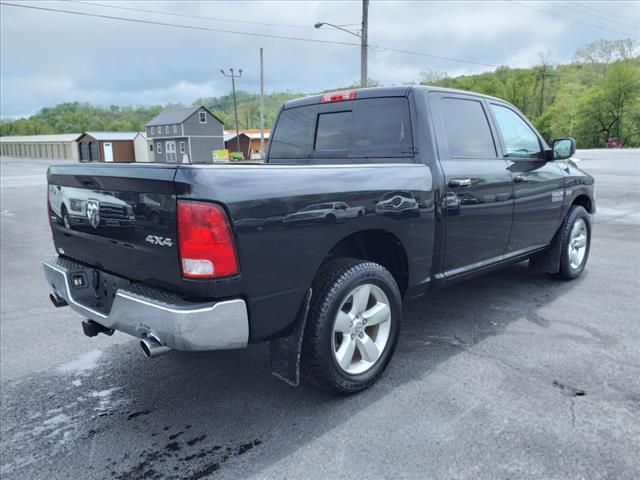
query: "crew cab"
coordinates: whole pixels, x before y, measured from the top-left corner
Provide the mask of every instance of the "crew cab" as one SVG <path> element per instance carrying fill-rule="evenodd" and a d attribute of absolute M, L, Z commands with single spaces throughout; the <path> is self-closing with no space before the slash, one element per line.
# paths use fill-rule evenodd
<path fill-rule="evenodd" d="M 588 259 L 591 237 L 591 217 L 595 211 L 594 180 L 571 160 L 576 144 L 571 138 L 555 140 L 550 147 L 521 112 L 503 100 L 474 93 L 428 86 L 359 89 L 291 100 L 279 110 L 265 164 L 84 164 L 51 166 L 48 171 L 49 199 L 48 211 L 56 254 L 43 260 L 54 306 L 69 306 L 86 318 L 82 325 L 87 336 L 122 331 L 139 339 L 146 356 L 153 357 L 176 350 L 236 349 L 256 342 L 270 342 L 270 368 L 276 376 L 296 386 L 302 376 L 319 386 L 342 393 L 354 393 L 376 382 L 392 357 L 399 336 L 403 303 L 429 290 L 528 259 L 530 267 L 569 281 L 580 276 Z M 127 229 L 111 229 L 102 205 L 117 206 L 130 218 Z M 67 221 L 61 206 L 67 206 L 68 217 L 86 215 L 86 222 Z"/>

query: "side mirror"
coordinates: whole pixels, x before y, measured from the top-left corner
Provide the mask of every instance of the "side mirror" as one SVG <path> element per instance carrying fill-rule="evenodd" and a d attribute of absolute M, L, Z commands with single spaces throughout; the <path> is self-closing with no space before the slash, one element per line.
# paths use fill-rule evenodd
<path fill-rule="evenodd" d="M 555 139 L 552 144 L 553 160 L 561 160 L 570 158 L 575 153 L 576 149 L 576 143 L 574 139 L 570 138 L 565 138 L 561 139 Z"/>

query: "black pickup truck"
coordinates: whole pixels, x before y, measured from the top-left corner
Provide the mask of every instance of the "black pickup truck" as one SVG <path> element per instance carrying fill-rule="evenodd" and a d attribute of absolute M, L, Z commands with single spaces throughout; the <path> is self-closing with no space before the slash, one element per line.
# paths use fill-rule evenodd
<path fill-rule="evenodd" d="M 48 170 L 49 217 L 57 255 L 43 260 L 54 306 L 69 305 L 86 318 L 82 325 L 87 336 L 119 330 L 139 338 L 145 355 L 152 357 L 174 350 L 207 350 L 241 348 L 250 343 L 271 341 L 271 371 L 289 383 L 297 384 L 301 375 L 319 386 L 343 393 L 357 392 L 375 382 L 389 362 L 399 337 L 403 301 L 423 294 L 428 290 L 527 259 L 531 268 L 567 280 L 578 278 L 585 266 L 590 249 L 591 217 L 595 210 L 594 181 L 571 160 L 576 145 L 572 139 L 555 140 L 551 148 L 518 109 L 499 99 L 468 92 L 426 87 L 397 87 L 350 90 L 288 101 L 279 112 L 265 164 L 155 164 L 137 165 L 93 164 L 53 166 Z"/>

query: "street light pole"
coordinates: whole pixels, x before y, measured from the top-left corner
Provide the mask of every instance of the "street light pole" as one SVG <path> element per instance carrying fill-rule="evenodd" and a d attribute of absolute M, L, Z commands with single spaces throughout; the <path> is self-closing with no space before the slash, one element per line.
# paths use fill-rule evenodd
<path fill-rule="evenodd" d="M 315 28 L 320 28 L 326 25 L 353 35 L 361 39 L 361 81 L 360 83 L 361 87 L 366 87 L 368 81 L 367 79 L 368 75 L 367 71 L 368 55 L 368 14 L 369 0 L 362 0 L 362 27 L 361 34 L 347 29 L 341 26 L 332 24 L 327 22 L 319 22 L 314 25 Z"/>
<path fill-rule="evenodd" d="M 239 128 L 237 106 L 236 94 L 235 83 L 235 78 L 240 78 L 242 74 L 242 69 L 239 69 L 237 76 L 234 73 L 234 69 L 230 67 L 230 74 L 226 74 L 222 68 L 220 71 L 225 77 L 230 77 L 232 81 L 232 88 L 234 105 L 234 109 L 236 129 L 236 134 L 237 152 L 241 153 L 239 137 Z"/>

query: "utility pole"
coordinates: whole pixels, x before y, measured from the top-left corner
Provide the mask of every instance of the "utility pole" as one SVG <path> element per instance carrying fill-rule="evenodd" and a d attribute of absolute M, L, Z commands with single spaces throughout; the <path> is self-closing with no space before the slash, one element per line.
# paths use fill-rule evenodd
<path fill-rule="evenodd" d="M 361 87 L 367 87 L 368 77 L 367 71 L 368 51 L 367 53 L 368 46 L 367 44 L 368 40 L 368 14 L 369 0 L 363 0 L 362 7 L 362 20 L 361 43 Z"/>
<path fill-rule="evenodd" d="M 232 88 L 234 105 L 234 109 L 236 129 L 236 134 L 237 152 L 241 153 L 239 135 L 239 129 L 238 116 L 236 95 L 235 82 L 235 78 L 240 78 L 242 74 L 242 69 L 239 69 L 237 76 L 234 73 L 234 69 L 230 67 L 230 74 L 226 74 L 222 68 L 220 71 L 225 77 L 230 77 L 232 81 Z"/>
<path fill-rule="evenodd" d="M 265 158 L 264 151 L 264 80 L 263 75 L 264 71 L 263 66 L 263 49 L 261 46 L 260 51 L 260 153 L 261 159 L 264 163 Z"/>

